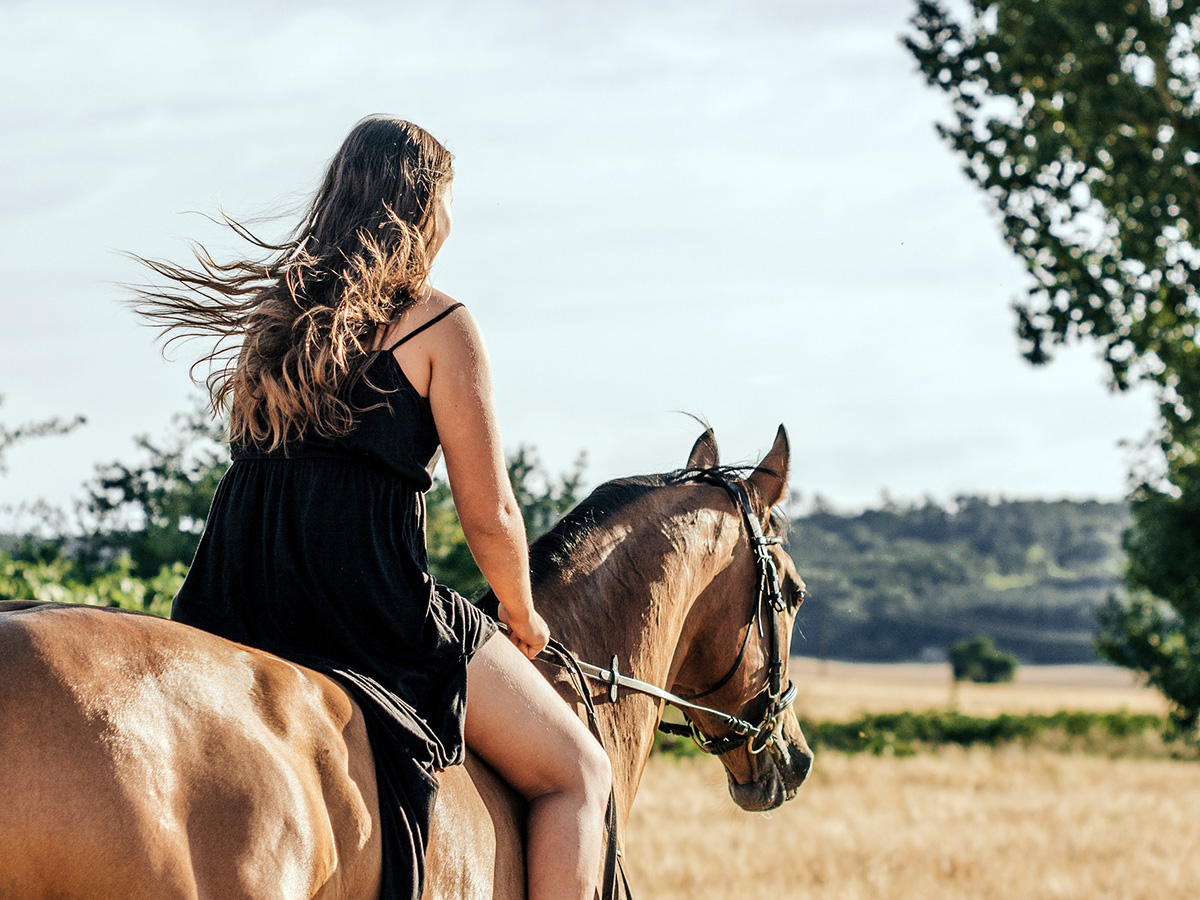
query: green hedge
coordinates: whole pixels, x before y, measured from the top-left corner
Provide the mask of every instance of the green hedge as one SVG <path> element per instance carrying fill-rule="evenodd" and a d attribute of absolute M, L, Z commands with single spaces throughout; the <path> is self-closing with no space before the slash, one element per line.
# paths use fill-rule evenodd
<path fill-rule="evenodd" d="M 14 558 L 7 554 L 0 554 L 0 599 L 48 601 L 120 608 L 148 612 L 163 616 L 169 615 L 170 604 L 186 573 L 186 567 L 180 563 L 162 567 L 158 574 L 150 578 L 140 578 L 134 575 L 132 562 L 127 555 L 119 557 L 101 571 L 86 570 L 70 558 L 61 555 L 47 560 L 34 560 Z"/>
<path fill-rule="evenodd" d="M 1125 740 L 1151 734 L 1162 734 L 1166 723 L 1163 717 L 1146 713 L 1062 711 L 1050 714 L 1001 714 L 994 717 L 975 717 L 951 711 L 930 711 L 868 714 L 847 722 L 801 722 L 804 733 L 812 746 L 852 753 L 859 752 L 907 754 L 923 747 L 987 745 L 994 746 L 1016 742 L 1034 742 L 1053 734 L 1070 739 L 1085 738 L 1108 740 Z"/>
<path fill-rule="evenodd" d="M 1157 715 L 1124 711 L 1108 712 L 1065 711 L 1048 714 L 1003 714 L 993 717 L 975 717 L 951 711 L 934 710 L 922 712 L 874 713 L 843 722 L 799 720 L 804 733 L 813 751 L 828 750 L 849 753 L 904 756 L 945 746 L 1000 746 L 1014 743 L 1119 755 L 1192 755 L 1186 747 L 1170 743 L 1166 718 Z M 660 734 L 656 743 L 657 751 L 677 755 L 693 755 L 701 753 L 689 739 Z"/>

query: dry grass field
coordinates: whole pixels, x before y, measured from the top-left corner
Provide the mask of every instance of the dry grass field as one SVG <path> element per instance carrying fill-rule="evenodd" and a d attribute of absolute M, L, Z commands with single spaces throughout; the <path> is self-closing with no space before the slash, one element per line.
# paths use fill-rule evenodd
<path fill-rule="evenodd" d="M 788 671 L 799 689 L 794 706 L 798 715 L 815 720 L 846 721 L 864 712 L 920 711 L 955 707 L 966 715 L 991 716 L 1001 713 L 1052 713 L 1060 710 L 1115 711 L 1123 708 L 1131 712 L 1166 713 L 1166 706 L 1159 693 L 1140 685 L 1130 671 L 1107 666 L 1019 666 L 1014 683 L 993 685 L 971 684 L 954 685 L 948 664 L 860 664 L 792 657 Z"/>
<path fill-rule="evenodd" d="M 635 895 L 656 900 L 789 900 L 796 897 L 826 900 L 1023 898 L 1191 898 L 1200 894 L 1200 762 L 1167 759 L 1118 759 L 1013 745 L 994 750 L 948 748 L 907 758 L 821 753 L 798 797 L 770 815 L 739 811 L 728 797 L 722 767 L 713 759 L 655 756 L 646 773 L 625 841 Z M 953 698 L 946 666 L 862 666 L 792 660 L 792 674 L 800 688 L 796 711 L 818 719 L 849 719 L 859 713 L 948 707 Z M 1163 711 L 1161 700 L 1121 671 L 1098 667 L 1025 667 L 1014 685 L 959 687 L 957 708 L 972 715 L 1066 709 Z"/>
<path fill-rule="evenodd" d="M 720 765 L 713 759 L 654 757 L 646 773 L 625 841 L 635 896 L 657 900 L 819 900 L 1043 898 L 1150 900 L 1196 897 L 1200 882 L 1200 773 L 1197 762 L 1116 759 L 1013 749 L 946 750 L 904 759 L 831 753 L 819 755 L 808 782 L 795 799 L 770 815 L 740 812 L 728 797 Z"/>

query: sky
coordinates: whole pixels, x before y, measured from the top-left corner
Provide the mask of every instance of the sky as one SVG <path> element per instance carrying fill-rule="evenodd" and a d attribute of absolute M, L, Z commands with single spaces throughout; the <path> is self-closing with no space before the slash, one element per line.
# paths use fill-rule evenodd
<path fill-rule="evenodd" d="M 227 255 L 239 249 L 205 215 L 263 218 L 268 237 L 289 228 L 345 134 L 364 115 L 382 111 L 412 119 L 443 141 L 455 155 L 454 231 L 436 263 L 433 283 L 470 306 L 489 343 L 505 445 L 533 445 L 550 472 L 564 472 L 586 451 L 586 482 L 680 467 L 700 429 L 691 415 L 713 424 L 724 462 L 755 462 L 785 423 L 792 445 L 791 489 L 845 507 L 963 495 L 1117 498 L 1124 493 L 1131 450 L 1153 426 L 1154 406 L 1149 393 L 1111 394 L 1093 348 L 1077 345 L 1036 370 L 1020 358 L 1011 306 L 1029 284 L 987 205 L 933 129 L 948 108 L 923 82 L 900 43 L 913 0 L 576 2 L 311 2 L 0 2 L 0 386 L 2 423 L 85 414 L 88 423 L 68 436 L 32 441 L 10 450 L 0 482 L 0 505 L 10 519 L 38 498 L 69 507 L 100 462 L 138 460 L 135 435 L 162 438 L 199 393 L 188 376 L 189 347 L 164 353 L 124 304 L 142 273 L 122 252 L 186 262 L 191 239 Z"/>

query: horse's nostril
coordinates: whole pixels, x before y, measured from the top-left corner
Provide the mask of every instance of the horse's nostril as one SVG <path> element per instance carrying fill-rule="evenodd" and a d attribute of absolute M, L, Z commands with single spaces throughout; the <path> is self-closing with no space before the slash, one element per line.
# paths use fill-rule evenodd
<path fill-rule="evenodd" d="M 812 752 L 795 754 L 794 772 L 795 772 L 797 786 L 805 780 L 810 772 L 813 760 Z"/>
<path fill-rule="evenodd" d="M 783 780 L 790 799 L 808 776 L 812 763 L 813 755 L 807 746 L 801 747 L 791 745 L 786 748 L 786 754 L 775 758 L 779 774 Z"/>

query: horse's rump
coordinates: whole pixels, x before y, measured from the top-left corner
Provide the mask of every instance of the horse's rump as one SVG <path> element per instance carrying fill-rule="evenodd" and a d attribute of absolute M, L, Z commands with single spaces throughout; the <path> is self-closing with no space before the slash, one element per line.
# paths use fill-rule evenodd
<path fill-rule="evenodd" d="M 380 838 L 376 830 L 374 770 L 360 710 L 328 678 L 275 657 L 157 617 L 108 609 L 0 601 L 0 751 L 5 755 L 0 822 L 0 897 L 270 897 L 376 896 Z"/>

